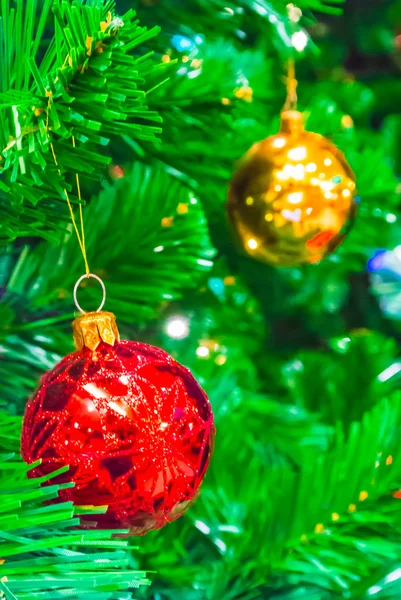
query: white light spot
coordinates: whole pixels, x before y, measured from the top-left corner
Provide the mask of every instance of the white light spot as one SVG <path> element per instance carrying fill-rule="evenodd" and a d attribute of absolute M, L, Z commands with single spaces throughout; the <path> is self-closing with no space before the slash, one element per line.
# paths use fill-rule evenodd
<path fill-rule="evenodd" d="M 400 372 L 401 370 L 401 363 L 393 363 L 393 364 L 378 375 L 378 379 L 380 382 L 384 382 L 388 380 L 396 374 Z"/>
<path fill-rule="evenodd" d="M 286 142 L 285 138 L 279 137 L 280 138 L 277 138 L 272 142 L 272 146 L 275 148 L 282 148 L 285 146 Z"/>
<path fill-rule="evenodd" d="M 301 360 L 294 360 L 291 365 L 291 368 L 296 371 L 299 372 L 305 371 L 304 370 L 304 366 Z"/>
<path fill-rule="evenodd" d="M 311 173 L 316 171 L 317 169 L 317 165 L 314 163 L 310 163 L 306 165 L 305 170 L 306 171 Z"/>
<path fill-rule="evenodd" d="M 50 338 L 47 336 L 40 335 L 36 335 L 34 336 L 35 340 L 36 340 L 40 342 L 44 342 L 46 343 L 51 342 L 51 338 Z"/>
<path fill-rule="evenodd" d="M 335 186 L 335 184 L 333 182 L 329 181 L 323 181 L 321 184 L 321 189 L 324 191 L 332 191 Z"/>
<path fill-rule="evenodd" d="M 157 253 L 162 252 L 164 250 L 164 246 L 159 246 L 155 248 L 154 247 L 154 252 Z"/>
<path fill-rule="evenodd" d="M 294 222 L 300 222 L 301 218 L 301 209 L 298 208 L 293 211 L 287 210 L 283 210 L 281 213 L 283 217 L 289 221 Z"/>
<path fill-rule="evenodd" d="M 221 525 L 217 528 L 222 532 L 225 532 L 237 534 L 241 533 L 240 529 L 237 526 L 233 525 Z"/>
<path fill-rule="evenodd" d="M 201 74 L 202 70 L 203 69 L 198 69 L 193 71 L 189 73 L 188 74 L 188 78 L 192 79 L 195 78 Z M 178 74 L 178 71 L 177 72 Z"/>
<path fill-rule="evenodd" d="M 83 389 L 86 391 L 96 399 L 106 398 L 110 397 L 106 390 L 100 388 L 93 383 L 88 383 L 83 386 Z M 88 402 L 87 408 L 87 412 L 92 412 L 96 409 L 92 406 L 91 402 L 90 404 Z"/>
<path fill-rule="evenodd" d="M 330 158 L 326 158 L 324 161 L 324 165 L 327 166 L 333 165 L 332 164 L 332 160 Z"/>
<path fill-rule="evenodd" d="M 392 223 L 396 222 L 397 218 L 396 215 L 389 213 L 391 214 L 387 214 L 386 219 L 386 220 L 388 223 Z"/>
<path fill-rule="evenodd" d="M 295 192 L 288 195 L 288 201 L 292 204 L 297 204 L 303 201 L 303 193 L 301 192 Z"/>
<path fill-rule="evenodd" d="M 192 205 L 196 205 L 198 201 L 197 200 L 196 198 L 192 198 L 191 197 L 190 202 Z"/>
<path fill-rule="evenodd" d="M 196 520 L 195 523 L 195 525 L 198 529 L 200 531 L 206 535 L 210 534 L 211 529 L 203 522 L 198 520 Z"/>
<path fill-rule="evenodd" d="M 258 4 L 255 3 L 254 5 L 254 9 L 261 15 L 264 16 L 267 14 L 267 10 L 263 7 Z M 270 20 L 272 19 L 270 18 L 272 15 L 269 16 L 269 21 L 271 22 L 275 22 Z"/>
<path fill-rule="evenodd" d="M 256 240 L 252 238 L 250 239 L 249 239 L 247 243 L 248 243 L 248 247 L 251 249 L 256 249 L 258 246 L 258 244 Z"/>
<path fill-rule="evenodd" d="M 376 585 L 377 586 L 372 586 L 372 587 L 368 589 L 368 594 L 371 595 L 377 594 L 377 593 L 381 591 L 382 588 L 380 586 Z"/>
<path fill-rule="evenodd" d="M 304 179 L 304 175 L 305 171 L 303 165 L 301 164 L 299 164 L 295 166 L 293 170 L 293 178 L 298 181 L 302 181 Z"/>
<path fill-rule="evenodd" d="M 391 573 L 385 577 L 384 581 L 387 583 L 390 583 L 395 581 L 401 578 L 401 568 L 398 568 Z"/>
<path fill-rule="evenodd" d="M 294 47 L 298 52 L 302 52 L 306 47 L 308 43 L 308 37 L 304 31 L 297 31 L 299 32 L 295 32 L 292 36 L 292 43 Z"/>
<path fill-rule="evenodd" d="M 291 149 L 288 153 L 288 157 L 293 160 L 302 160 L 306 158 L 306 148 L 301 146 L 302 147 L 298 147 Z"/>
<path fill-rule="evenodd" d="M 186 317 L 177 315 L 172 317 L 168 318 L 165 324 L 165 331 L 168 336 L 174 339 L 182 339 L 186 338 L 189 334 L 189 319 Z"/>
<path fill-rule="evenodd" d="M 341 349 L 346 349 L 350 343 L 351 341 L 352 340 L 348 337 L 345 337 L 338 341 L 338 347 Z"/>
<path fill-rule="evenodd" d="M 197 356 L 201 358 L 206 358 L 208 357 L 210 353 L 209 349 L 205 346 L 199 346 L 196 351 Z"/>
<path fill-rule="evenodd" d="M 215 538 L 214 542 L 217 547 L 218 547 L 221 552 L 225 553 L 227 548 L 226 544 L 220 539 L 219 538 Z"/>
<path fill-rule="evenodd" d="M 213 262 L 209 260 L 199 259 L 197 260 L 197 264 L 198 264 L 202 266 L 211 267 L 213 266 Z"/>

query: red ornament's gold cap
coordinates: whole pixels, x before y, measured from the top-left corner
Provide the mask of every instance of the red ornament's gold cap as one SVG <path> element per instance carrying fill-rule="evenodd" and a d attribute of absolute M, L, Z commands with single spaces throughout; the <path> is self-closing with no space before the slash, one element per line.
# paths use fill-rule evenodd
<path fill-rule="evenodd" d="M 281 133 L 290 134 L 299 134 L 304 132 L 303 115 L 299 111 L 293 110 L 286 110 L 281 113 L 281 124 L 280 129 Z"/>
<path fill-rule="evenodd" d="M 114 345 L 116 341 L 120 340 L 114 313 L 100 311 L 102 312 L 90 312 L 83 315 L 74 320 L 72 324 L 74 341 L 77 349 L 81 350 L 86 347 L 94 351 L 102 341 L 110 345 Z"/>

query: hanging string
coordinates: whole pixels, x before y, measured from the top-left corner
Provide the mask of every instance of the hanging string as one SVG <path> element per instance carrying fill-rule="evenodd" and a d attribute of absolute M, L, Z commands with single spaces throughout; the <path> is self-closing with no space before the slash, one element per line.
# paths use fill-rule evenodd
<path fill-rule="evenodd" d="M 63 190 L 66 198 L 72 222 L 84 260 L 86 275 L 89 276 L 90 272 L 87 257 L 85 242 L 85 236 L 83 216 L 82 201 L 79 177 L 78 173 L 76 173 L 77 191 L 78 197 L 80 201 L 79 205 L 80 217 L 80 226 L 81 232 L 79 232 L 74 213 L 67 189 Z M 48 92 L 48 101 L 46 119 L 46 131 L 48 136 L 49 142 L 53 157 L 54 162 L 57 168 L 59 174 L 61 177 L 61 172 L 55 151 L 54 146 L 49 133 L 49 115 L 51 106 L 52 98 L 51 92 Z M 73 146 L 75 149 L 75 139 L 73 136 L 72 139 Z"/>
<path fill-rule="evenodd" d="M 295 62 L 292 58 L 288 61 L 287 76 L 285 79 L 287 91 L 287 96 L 285 104 L 283 110 L 297 110 L 297 90 L 298 82 L 296 78 L 295 67 Z"/>
<path fill-rule="evenodd" d="M 80 182 L 78 173 L 76 173 L 77 193 L 80 201 L 79 206 L 80 217 L 81 233 L 81 239 L 83 250 L 83 254 L 87 276 L 89 273 L 89 269 L 86 252 L 85 235 L 83 215 L 83 210 L 81 193 Z M 75 136 L 71 136 L 74 149 L 76 147 L 75 140 Z"/>

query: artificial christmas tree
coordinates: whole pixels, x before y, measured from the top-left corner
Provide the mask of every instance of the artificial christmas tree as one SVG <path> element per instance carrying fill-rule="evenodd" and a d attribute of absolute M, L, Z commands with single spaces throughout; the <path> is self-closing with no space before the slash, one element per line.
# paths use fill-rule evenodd
<path fill-rule="evenodd" d="M 399 39 L 401 7 L 398 1 L 326 0 L 212 0 L 3 0 L 0 4 L 0 236 L 1 244 L 0 365 L 0 446 L 1 450 L 0 591 L 9 600 L 55 599 L 248 600 L 255 598 L 284 600 L 395 599 L 400 596 L 401 486 L 399 360 L 399 173 Z M 101 509 L 69 503 L 75 488 L 67 466 L 38 478 L 27 478 L 27 466 L 19 459 L 21 416 L 41 377 L 73 351 L 69 322 L 75 317 L 72 290 L 83 270 L 82 255 L 71 220 L 72 212 L 90 270 L 108 287 L 107 310 L 117 314 L 122 337 L 162 348 L 193 373 L 209 397 L 218 433 L 215 451 L 198 500 L 182 518 L 141 538 L 129 538 L 129 529 L 83 529 Z M 238 159 L 256 142 L 277 134 L 285 93 L 283 74 L 288 61 L 295 60 L 299 85 L 298 111 L 304 115 L 306 131 L 320 133 L 342 152 L 353 171 L 361 200 L 354 226 L 341 247 L 316 264 L 279 269 L 242 254 L 227 221 L 225 197 Z M 85 280 L 79 296 L 84 308 L 100 305 L 98 287 Z"/>

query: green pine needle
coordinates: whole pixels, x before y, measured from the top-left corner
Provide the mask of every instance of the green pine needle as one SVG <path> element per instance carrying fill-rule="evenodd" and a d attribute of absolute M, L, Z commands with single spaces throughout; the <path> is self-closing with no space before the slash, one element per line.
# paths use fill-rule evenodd
<path fill-rule="evenodd" d="M 101 148 L 113 137 L 125 135 L 138 139 L 152 141 L 160 131 L 160 118 L 155 111 L 148 110 L 146 99 L 146 76 L 152 72 L 152 59 L 148 53 L 144 61 L 137 48 L 158 34 L 157 26 L 149 30 L 140 26 L 132 9 L 122 16 L 118 26 L 114 26 L 115 3 L 102 0 L 89 4 L 75 0 L 71 3 L 64 0 L 46 0 L 40 10 L 35 1 L 18 2 L 14 10 L 12 0 L 2 0 L 0 19 L 0 69 L 2 76 L 0 91 L 0 154 L 2 158 L 0 169 L 0 240 L 7 241 L 23 235 L 40 235 L 55 242 L 59 237 L 57 231 L 65 229 L 67 218 L 64 188 L 69 189 L 74 203 L 78 201 L 70 186 L 75 172 L 91 180 L 101 177 L 109 160 Z M 47 41 L 47 50 L 44 56 L 39 52 L 51 14 L 53 14 L 53 37 Z M 49 142 L 53 142 L 61 176 L 54 162 Z M 75 148 L 72 143 L 72 136 L 77 140 Z"/>
<path fill-rule="evenodd" d="M 113 531 L 89 531 L 79 530 L 79 510 L 74 509 L 71 503 L 43 504 L 45 500 L 55 499 L 61 486 L 56 485 L 40 487 L 41 479 L 26 479 L 27 467 L 13 455 L 2 454 L 0 458 L 0 552 L 2 558 L 0 569 L 1 589 L 7 599 L 30 600 L 41 598 L 50 599 L 65 597 L 77 599 L 92 598 L 107 600 L 115 598 L 132 598 L 130 591 L 150 584 L 145 572 L 130 569 L 130 558 L 127 547 L 128 541 L 113 538 Z M 0 410 L 0 447 L 6 448 L 12 445 L 14 433 L 19 429 L 20 422 Z"/>

